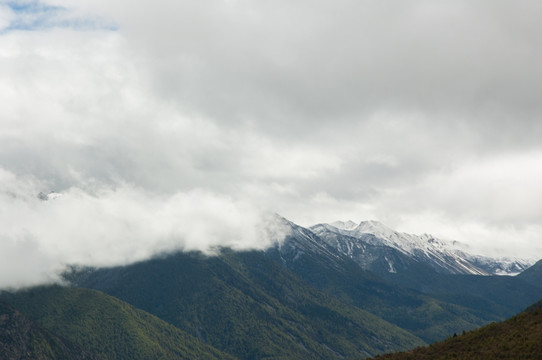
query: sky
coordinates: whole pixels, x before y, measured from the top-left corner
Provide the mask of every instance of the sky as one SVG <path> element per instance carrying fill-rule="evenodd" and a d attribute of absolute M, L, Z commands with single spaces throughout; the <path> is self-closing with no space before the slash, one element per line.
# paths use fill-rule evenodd
<path fill-rule="evenodd" d="M 277 213 L 302 226 L 338 220 L 379 220 L 396 230 L 462 241 L 480 254 L 542 259 L 542 36 L 542 3 L 528 0 L 447 1 L 285 0 L 134 1 L 118 0 L 0 0 L 0 286 L 30 285 L 52 279 L 66 264 L 117 265 L 178 249 L 211 251 L 222 245 L 239 249 L 264 248 L 280 230 L 270 225 L 267 214 Z M 58 193 L 45 202 L 37 194 Z"/>

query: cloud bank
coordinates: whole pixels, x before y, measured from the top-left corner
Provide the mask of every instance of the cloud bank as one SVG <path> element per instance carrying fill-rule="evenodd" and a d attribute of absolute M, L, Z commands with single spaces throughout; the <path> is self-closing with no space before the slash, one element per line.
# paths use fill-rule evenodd
<path fill-rule="evenodd" d="M 123 265 L 173 251 L 201 251 L 212 255 L 221 247 L 229 247 L 233 249 L 263 249 L 284 237 L 285 231 L 275 216 L 266 216 L 251 204 L 197 189 L 188 192 L 166 195 L 157 195 L 127 184 L 112 188 L 93 188 L 92 192 L 78 188 L 71 188 L 62 193 L 40 193 L 36 197 L 36 191 L 43 185 L 31 179 L 21 179 L 1 169 L 0 174 L 1 193 L 0 200 L 3 205 L 0 211 L 0 220 L 2 252 L 0 266 L 0 285 L 7 286 L 33 285 L 38 283 L 57 280 L 57 276 L 69 265 L 78 264 L 98 266 Z"/>
<path fill-rule="evenodd" d="M 141 259 L 169 249 L 209 249 L 221 245 L 248 248 L 261 246 L 257 231 L 262 213 L 276 212 L 302 225 L 338 220 L 378 219 L 402 232 L 423 233 L 460 240 L 485 253 L 542 258 L 542 187 L 541 103 L 542 71 L 541 6 L 531 1 L 444 1 L 437 4 L 431 1 L 273 1 L 218 0 L 204 3 L 192 0 L 140 2 L 112 1 L 31 0 L 18 2 L 0 1 L 0 144 L 1 197 L 0 264 L 4 285 L 18 281 L 29 284 L 45 279 L 66 263 L 116 264 Z M 62 192 L 62 197 L 44 202 L 36 198 L 39 192 Z"/>

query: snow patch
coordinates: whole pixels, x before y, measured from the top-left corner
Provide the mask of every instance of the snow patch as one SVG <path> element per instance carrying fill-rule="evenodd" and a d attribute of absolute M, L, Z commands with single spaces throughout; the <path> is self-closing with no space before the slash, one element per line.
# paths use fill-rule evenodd
<path fill-rule="evenodd" d="M 396 269 L 394 267 L 392 262 L 386 257 L 385 258 L 386 262 L 387 262 L 389 267 L 388 272 L 393 273 L 397 273 Z"/>

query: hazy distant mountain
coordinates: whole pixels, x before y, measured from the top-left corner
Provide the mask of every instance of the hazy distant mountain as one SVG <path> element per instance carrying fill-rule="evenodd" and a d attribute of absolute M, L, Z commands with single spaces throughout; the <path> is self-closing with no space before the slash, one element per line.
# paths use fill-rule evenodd
<path fill-rule="evenodd" d="M 436 343 L 424 348 L 420 348 L 407 352 L 390 355 L 378 356 L 377 359 L 384 360 L 409 360 L 414 359 L 418 360 L 453 359 L 476 360 L 499 359 L 540 359 L 542 352 L 542 308 L 542 301 L 523 312 L 506 321 L 489 325 L 479 329 L 452 337 L 442 342 Z"/>
<path fill-rule="evenodd" d="M 530 266 L 532 262 L 526 260 L 505 258 L 496 259 L 489 257 L 469 254 L 461 249 L 458 243 L 438 239 L 430 235 L 415 235 L 398 232 L 377 221 L 363 221 L 356 225 L 351 221 L 344 222 L 340 221 L 329 224 L 320 224 L 310 227 L 310 230 L 327 243 L 354 260 L 363 268 L 381 274 L 406 271 L 414 267 L 426 266 L 442 274 L 500 275 L 516 275 Z"/>
<path fill-rule="evenodd" d="M 540 260 L 532 266 L 517 276 L 519 278 L 535 286 L 542 286 L 542 260 Z"/>

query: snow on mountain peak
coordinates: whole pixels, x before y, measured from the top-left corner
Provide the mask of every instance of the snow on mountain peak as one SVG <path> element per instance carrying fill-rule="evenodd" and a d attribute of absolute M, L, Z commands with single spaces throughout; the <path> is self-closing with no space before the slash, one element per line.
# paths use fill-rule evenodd
<path fill-rule="evenodd" d="M 478 255 L 473 255 L 466 252 L 468 246 L 459 242 L 439 239 L 429 234 L 416 235 L 395 231 L 377 220 L 361 221 L 357 226 L 353 227 L 352 221 L 345 222 L 339 221 L 329 224 L 321 224 L 311 227 L 312 231 L 323 238 L 332 239 L 334 244 L 340 244 L 340 236 L 345 236 L 341 241 L 348 242 L 348 246 L 338 245 L 347 249 L 346 254 L 350 254 L 353 247 L 365 244 L 378 247 L 387 247 L 392 248 L 409 257 L 432 265 L 449 273 L 459 273 L 485 275 L 492 274 L 501 274 L 514 275 L 530 265 L 523 259 L 499 259 Z M 351 239 L 356 239 L 359 245 L 353 244 Z"/>
<path fill-rule="evenodd" d="M 351 229 L 359 233 L 365 233 L 372 234 L 376 236 L 384 237 L 388 239 L 394 235 L 398 234 L 397 232 L 380 222 L 376 220 L 369 220 L 360 222 L 358 226 L 354 229 Z"/>
<path fill-rule="evenodd" d="M 336 221 L 329 224 L 330 225 L 342 230 L 352 230 L 358 226 L 359 225 L 351 220 L 347 220 L 349 221 Z"/>
<path fill-rule="evenodd" d="M 362 238 L 367 242 L 373 245 L 381 246 L 383 245 L 392 247 L 406 254 L 411 254 L 414 249 L 442 248 L 446 245 L 440 240 L 435 239 L 433 236 L 425 234 L 420 236 L 397 232 L 379 221 L 375 220 L 362 221 L 356 225 L 351 221 L 344 222 L 338 221 L 328 224 L 321 224 L 313 226 L 312 229 L 318 232 L 325 230 L 357 238 Z M 373 235 L 373 237 L 367 237 L 367 235 Z"/>

